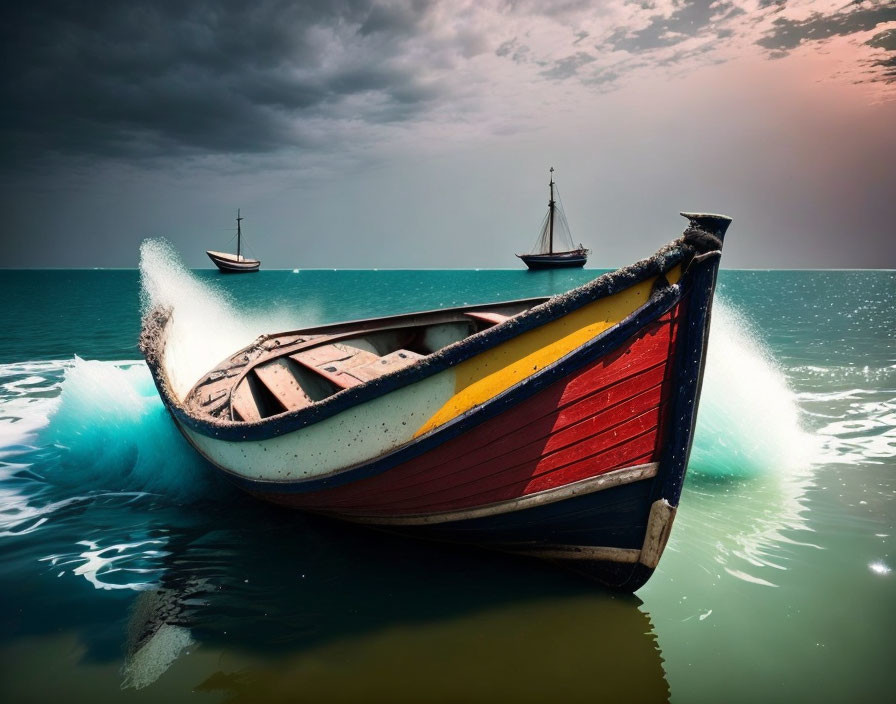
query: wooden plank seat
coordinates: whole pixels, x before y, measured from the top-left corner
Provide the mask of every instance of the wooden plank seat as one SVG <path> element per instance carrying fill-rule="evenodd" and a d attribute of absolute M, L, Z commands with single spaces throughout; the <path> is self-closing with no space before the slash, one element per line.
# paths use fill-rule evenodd
<path fill-rule="evenodd" d="M 349 373 L 363 383 L 371 380 L 414 364 L 425 356 L 412 351 L 402 349 L 378 358 L 374 361 L 353 367 Z"/>
<path fill-rule="evenodd" d="M 296 376 L 290 368 L 290 362 L 284 358 L 279 358 L 255 368 L 254 371 L 258 378 L 285 409 L 291 411 L 306 407 L 314 401 L 300 385 Z"/>
<path fill-rule="evenodd" d="M 252 422 L 261 420 L 262 416 L 257 399 L 257 395 L 253 387 L 254 380 L 251 376 L 247 376 L 233 391 L 231 395 L 231 408 L 235 420 L 242 420 L 248 422 Z"/>
<path fill-rule="evenodd" d="M 290 355 L 291 359 L 312 370 L 340 388 L 349 388 L 364 382 L 349 372 L 354 368 L 374 362 L 381 358 L 372 352 L 338 343 L 333 343 L 316 347 Z"/>
<path fill-rule="evenodd" d="M 251 422 L 286 411 L 298 410 L 342 389 L 350 388 L 414 364 L 425 356 L 410 350 L 400 349 L 383 356 L 347 344 L 331 343 L 314 347 L 267 361 L 254 367 L 233 390 L 230 399 L 232 415 L 235 420 Z"/>
<path fill-rule="evenodd" d="M 470 318 L 478 322 L 484 322 L 493 325 L 501 323 L 508 319 L 510 316 L 498 313 L 485 311 L 476 311 L 472 312 L 466 312 L 465 315 Z"/>

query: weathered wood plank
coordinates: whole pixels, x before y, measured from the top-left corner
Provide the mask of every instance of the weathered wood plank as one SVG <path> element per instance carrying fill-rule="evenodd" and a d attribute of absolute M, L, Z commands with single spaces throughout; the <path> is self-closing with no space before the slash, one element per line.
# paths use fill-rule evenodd
<path fill-rule="evenodd" d="M 292 354 L 291 358 L 300 363 L 310 368 L 315 368 L 321 365 L 326 364 L 346 359 L 354 353 L 344 346 L 335 344 L 324 344 Z"/>
<path fill-rule="evenodd" d="M 376 354 L 366 350 L 335 343 L 318 347 L 292 355 L 291 358 L 325 378 L 341 388 L 349 388 L 363 383 L 362 379 L 352 375 L 349 371 L 356 367 L 372 363 L 380 359 Z"/>
<path fill-rule="evenodd" d="M 646 534 L 640 556 L 640 562 L 650 568 L 656 568 L 670 536 L 672 525 L 678 508 L 672 506 L 664 499 L 658 499 L 651 506 Z"/>
<path fill-rule="evenodd" d="M 290 368 L 290 362 L 284 358 L 279 358 L 260 366 L 256 367 L 254 371 L 258 378 L 288 411 L 296 410 L 310 405 L 313 401 L 301 386 Z"/>
<path fill-rule="evenodd" d="M 238 415 L 240 420 L 247 422 L 259 421 L 262 417 L 259 408 L 255 395 L 248 378 L 244 378 L 242 382 L 234 389 L 231 398 L 231 409 Z"/>
<path fill-rule="evenodd" d="M 498 324 L 503 322 L 512 316 L 510 316 L 492 312 L 484 311 L 476 311 L 474 312 L 466 312 L 466 316 L 475 320 L 492 324 Z"/>
<path fill-rule="evenodd" d="M 350 368 L 349 373 L 361 381 L 366 382 L 384 375 L 412 365 L 424 356 L 409 350 L 398 350 L 389 354 L 367 363 Z"/>

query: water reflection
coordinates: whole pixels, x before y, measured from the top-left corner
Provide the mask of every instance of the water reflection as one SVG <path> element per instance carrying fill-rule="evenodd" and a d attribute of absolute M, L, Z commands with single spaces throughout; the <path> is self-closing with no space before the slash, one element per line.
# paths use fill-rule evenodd
<path fill-rule="evenodd" d="M 811 471 L 807 468 L 802 472 L 785 475 L 772 475 L 750 479 L 693 477 L 682 496 L 682 505 L 668 549 L 672 553 L 686 551 L 691 561 L 712 574 L 720 569 L 732 577 L 756 584 L 771 587 L 777 586 L 778 573 L 787 569 L 787 546 L 816 547 L 812 542 L 806 516 L 805 493 L 811 481 Z"/>
<path fill-rule="evenodd" d="M 165 672 L 176 664 L 191 671 L 197 689 L 225 693 L 230 701 L 288 701 L 300 691 L 308 700 L 372 697 L 390 700 L 508 698 L 519 702 L 559 696 L 635 696 L 636 700 L 665 701 L 669 690 L 650 620 L 639 599 L 610 594 L 550 567 L 501 555 L 416 542 L 252 505 L 241 511 L 227 530 L 185 532 L 167 543 L 166 570 L 157 588 L 137 595 L 130 608 L 123 687 L 164 687 Z M 209 670 L 208 652 L 214 653 L 215 668 Z"/>
<path fill-rule="evenodd" d="M 4 612 L 0 640 L 4 664 L 17 672 L 10 685 L 32 698 L 53 697 L 44 674 L 48 661 L 54 663 L 55 683 L 75 693 L 89 680 L 94 702 L 145 691 L 158 698 L 181 700 L 197 687 L 225 698 L 278 701 L 302 690 L 311 700 L 363 692 L 393 700 L 443 697 L 454 699 L 546 699 L 564 691 L 576 697 L 635 693 L 640 700 L 664 701 L 669 692 L 650 619 L 638 598 L 613 595 L 547 565 L 502 555 L 416 542 L 304 516 L 257 503 L 222 482 L 170 435 L 170 423 L 158 410 L 142 366 L 76 361 L 20 370 L 22 379 L 2 398 L 11 426 L 2 469 L 4 570 L 0 575 L 0 599 L 17 607 Z M 15 404 L 33 395 L 37 381 L 42 395 L 24 410 Z"/>

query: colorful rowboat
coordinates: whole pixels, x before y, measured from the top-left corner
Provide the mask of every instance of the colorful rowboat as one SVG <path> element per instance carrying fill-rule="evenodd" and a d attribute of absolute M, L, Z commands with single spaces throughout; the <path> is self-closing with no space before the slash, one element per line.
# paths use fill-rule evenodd
<path fill-rule="evenodd" d="M 635 591 L 651 576 L 666 545 L 682 489 L 694 427 L 708 337 L 710 310 L 724 235 L 731 218 L 719 215 L 683 213 L 691 222 L 684 234 L 648 259 L 600 277 L 563 295 L 384 317 L 266 335 L 221 362 L 189 388 L 177 388 L 166 366 L 166 338 L 174 312 L 157 307 L 144 317 L 141 346 L 162 399 L 182 433 L 195 449 L 249 493 L 274 503 L 427 538 L 467 543 L 557 561 L 612 588 Z"/>

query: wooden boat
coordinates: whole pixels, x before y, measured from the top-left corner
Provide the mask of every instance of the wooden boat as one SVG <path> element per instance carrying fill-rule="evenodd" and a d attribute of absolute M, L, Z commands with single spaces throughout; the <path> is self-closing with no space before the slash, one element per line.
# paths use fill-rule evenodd
<path fill-rule="evenodd" d="M 241 253 L 241 220 L 240 211 L 238 208 L 237 225 L 237 250 L 236 254 L 226 253 L 210 250 L 206 252 L 209 257 L 222 273 L 237 273 L 258 272 L 261 261 L 244 257 Z"/>
<path fill-rule="evenodd" d="M 684 214 L 691 222 L 684 234 L 648 259 L 607 274 L 562 295 L 370 319 L 265 335 L 228 357 L 189 387 L 174 384 L 166 362 L 166 336 L 174 311 L 156 308 L 145 316 L 140 344 L 162 399 L 185 437 L 199 452 L 250 494 L 283 505 L 429 538 L 463 542 L 554 560 L 616 589 L 636 590 L 652 575 L 668 538 L 684 479 L 697 408 L 709 326 L 709 315 L 724 234 L 731 220 L 722 215 Z"/>
<path fill-rule="evenodd" d="M 550 167 L 550 195 L 547 213 L 543 222 L 539 236 L 532 253 L 515 255 L 525 263 L 530 270 L 538 270 L 560 268 L 582 268 L 587 261 L 587 256 L 591 252 L 580 244 L 578 248 L 574 248 L 571 236 L 564 212 L 558 205 L 554 197 L 555 183 L 553 179 L 553 167 Z M 568 250 L 558 251 L 553 250 L 556 237 L 567 241 Z"/>

